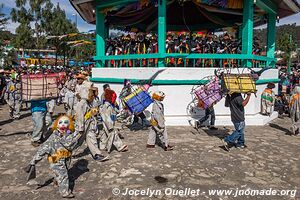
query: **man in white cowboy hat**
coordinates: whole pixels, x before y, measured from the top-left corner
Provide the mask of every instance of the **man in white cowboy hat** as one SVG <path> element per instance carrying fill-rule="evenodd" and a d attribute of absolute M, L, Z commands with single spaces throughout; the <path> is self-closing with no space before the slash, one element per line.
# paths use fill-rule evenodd
<path fill-rule="evenodd" d="M 163 148 L 165 151 L 169 151 L 173 150 L 173 147 L 169 145 L 169 143 L 167 131 L 165 123 L 164 112 L 164 106 L 162 102 L 164 100 L 165 96 L 165 95 L 162 91 L 155 92 L 152 96 L 153 101 L 154 99 L 153 108 L 152 106 L 151 120 L 150 122 L 152 127 L 150 129 L 146 148 L 153 148 L 155 147 L 156 137 L 158 136 L 160 140 L 160 144 Z"/>

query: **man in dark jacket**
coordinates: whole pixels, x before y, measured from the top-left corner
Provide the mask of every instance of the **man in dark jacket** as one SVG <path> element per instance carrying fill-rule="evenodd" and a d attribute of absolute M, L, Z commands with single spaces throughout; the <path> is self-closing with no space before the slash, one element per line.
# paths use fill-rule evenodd
<path fill-rule="evenodd" d="M 0 104 L 3 104 L 4 102 L 4 98 L 3 100 L 6 84 L 6 80 L 4 76 L 4 70 L 2 69 L 0 69 Z"/>

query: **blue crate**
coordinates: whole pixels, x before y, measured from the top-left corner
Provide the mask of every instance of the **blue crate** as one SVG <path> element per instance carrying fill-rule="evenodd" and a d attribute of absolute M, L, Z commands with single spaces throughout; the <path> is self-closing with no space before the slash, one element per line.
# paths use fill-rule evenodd
<path fill-rule="evenodd" d="M 153 101 L 149 94 L 145 91 L 141 91 L 131 98 L 125 102 L 130 112 L 134 114 L 138 114 L 144 111 Z"/>

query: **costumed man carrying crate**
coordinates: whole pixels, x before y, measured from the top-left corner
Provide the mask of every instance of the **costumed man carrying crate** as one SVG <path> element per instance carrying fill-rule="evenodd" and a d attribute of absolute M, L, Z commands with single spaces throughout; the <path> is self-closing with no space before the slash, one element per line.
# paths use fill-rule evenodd
<path fill-rule="evenodd" d="M 169 151 L 173 150 L 173 147 L 169 145 L 169 143 L 167 131 L 165 123 L 164 112 L 164 106 L 162 102 L 164 100 L 165 96 L 164 92 L 158 91 L 153 94 L 152 99 L 154 100 L 152 110 L 151 116 L 151 120 L 150 122 L 152 126 L 149 133 L 147 144 L 146 148 L 155 148 L 156 138 L 159 137 L 161 144 L 160 144 L 163 148 L 165 151 Z"/>
<path fill-rule="evenodd" d="M 40 145 L 43 141 L 43 134 L 46 130 L 46 115 L 49 110 L 47 122 L 47 125 L 50 125 L 52 120 L 51 117 L 51 113 L 53 113 L 53 106 L 54 100 L 52 100 L 50 104 L 48 102 L 50 99 L 54 99 L 58 97 L 58 93 L 59 73 L 54 73 L 52 74 L 24 74 L 21 76 L 22 92 L 22 101 L 31 101 L 31 109 L 33 124 L 34 124 L 33 131 L 31 135 L 31 144 L 36 147 Z M 47 109 L 47 103 L 49 106 Z"/>

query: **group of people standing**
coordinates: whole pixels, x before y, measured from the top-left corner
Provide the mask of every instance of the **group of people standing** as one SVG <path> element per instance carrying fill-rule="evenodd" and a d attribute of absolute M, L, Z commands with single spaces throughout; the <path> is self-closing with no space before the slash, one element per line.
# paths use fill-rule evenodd
<path fill-rule="evenodd" d="M 124 152 L 128 151 L 128 146 L 122 141 L 122 137 L 116 127 L 117 115 L 121 109 L 126 109 L 126 105 L 117 103 L 118 94 L 107 84 L 103 85 L 103 92 L 100 96 L 98 90 L 89 79 L 89 72 L 84 71 L 67 76 L 60 84 L 60 98 L 57 100 L 64 104 L 65 114 L 60 116 L 53 122 L 55 107 L 57 103 L 54 99 L 50 100 L 32 100 L 30 103 L 33 122 L 34 126 L 31 136 L 31 142 L 34 147 L 40 147 L 25 169 L 30 175 L 37 163 L 46 155 L 51 169 L 54 171 L 55 179 L 54 183 L 58 185 L 60 193 L 64 198 L 73 198 L 74 196 L 69 188 L 68 170 L 74 150 L 78 148 L 85 142 L 88 147 L 93 159 L 101 162 L 109 160 L 109 153 L 114 149 L 120 152 Z M 245 111 L 244 107 L 248 104 L 251 94 L 248 94 L 243 98 L 241 93 L 234 93 L 226 96 L 225 106 L 230 108 L 231 116 L 231 120 L 235 129 L 232 134 L 225 137 L 223 141 L 225 150 L 229 151 L 232 146 L 241 149 L 246 148 L 244 132 L 245 128 Z M 146 148 L 155 148 L 156 144 L 160 145 L 165 151 L 170 151 L 174 149 L 169 143 L 167 129 L 165 124 L 164 109 L 163 101 L 166 95 L 161 91 L 152 94 L 153 105 L 152 108 L 149 132 Z M 20 108 L 22 103 L 19 82 L 15 73 L 11 73 L 9 80 L 6 84 L 3 94 L 10 108 L 11 117 L 17 120 L 20 116 Z M 300 86 L 296 86 L 293 90 L 290 102 L 290 116 L 293 123 L 292 130 L 294 134 L 299 133 L 300 111 Z M 275 96 L 273 90 L 275 86 L 273 83 L 269 83 L 261 96 L 262 102 L 262 108 L 261 113 L 267 115 L 271 115 L 273 111 L 275 102 Z M 129 80 L 125 80 L 123 89 L 120 94 L 119 98 L 121 99 L 127 96 L 131 93 L 131 84 Z M 206 117 L 211 114 L 211 122 L 209 128 L 213 130 L 217 129 L 214 125 L 215 117 L 213 106 L 206 109 Z M 134 124 L 141 118 L 143 124 L 146 124 L 146 118 L 143 112 L 138 114 L 134 114 Z M 199 120 L 196 126 L 198 129 L 203 121 Z M 9 102 L 12 98 L 14 102 Z M 16 106 L 15 102 L 20 104 Z"/>
<path fill-rule="evenodd" d="M 45 155 L 55 175 L 54 184 L 58 185 L 60 193 L 64 198 L 73 198 L 74 196 L 69 188 L 68 170 L 73 152 L 85 143 L 89 149 L 92 157 L 96 161 L 103 162 L 109 160 L 109 153 L 115 149 L 120 152 L 124 152 L 128 151 L 128 146 L 122 141 L 122 137 L 116 127 L 116 121 L 119 110 L 122 105 L 118 105 L 116 92 L 106 83 L 103 87 L 103 92 L 100 96 L 97 88 L 89 80 L 89 73 L 84 71 L 63 81 L 63 85 L 60 90 L 62 103 L 64 104 L 65 114 L 58 117 L 53 122 L 55 108 L 57 103 L 54 99 L 50 100 L 34 100 L 30 101 L 33 124 L 33 130 L 31 134 L 31 144 L 35 147 L 39 147 L 36 153 L 25 169 L 31 178 L 36 165 Z M 154 103 L 150 123 L 150 130 L 146 148 L 154 148 L 157 142 L 166 151 L 170 151 L 174 148 L 169 144 L 167 132 L 165 124 L 163 102 L 165 95 L 163 92 L 155 92 L 152 97 Z M 143 115 L 142 113 L 134 116 L 137 118 Z"/>
<path fill-rule="evenodd" d="M 188 54 L 192 53 L 199 54 L 237 54 L 241 53 L 241 41 L 235 39 L 227 33 L 217 36 L 211 32 L 205 34 L 201 32 L 189 33 L 191 32 L 183 32 L 177 33 L 168 31 L 166 41 L 166 53 L 173 53 Z M 139 32 L 108 39 L 106 43 L 106 55 L 108 55 L 146 54 L 153 54 L 158 53 L 158 38 L 156 34 Z M 115 60 L 107 61 L 107 66 L 120 67 L 127 67 L 138 66 L 142 67 L 151 66 L 156 66 L 158 61 L 157 59 L 142 59 L 138 60 Z M 210 59 L 184 60 L 180 58 L 169 58 L 165 60 L 167 66 L 212 66 L 212 63 Z M 253 49 L 253 53 L 257 55 L 261 54 L 261 49 L 257 38 L 255 38 Z M 217 62 L 213 64 L 216 67 L 221 64 Z"/>

